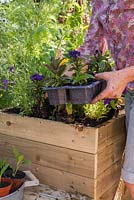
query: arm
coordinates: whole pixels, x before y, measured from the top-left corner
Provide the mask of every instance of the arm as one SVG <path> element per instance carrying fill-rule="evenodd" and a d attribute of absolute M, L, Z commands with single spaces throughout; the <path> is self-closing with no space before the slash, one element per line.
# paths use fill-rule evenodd
<path fill-rule="evenodd" d="M 134 66 L 130 66 L 132 67 L 125 68 L 117 71 L 109 72 L 107 72 L 96 74 L 96 78 L 99 79 L 103 79 L 107 81 L 107 85 L 106 89 L 99 94 L 92 102 L 92 103 L 96 103 L 98 101 L 102 99 L 111 98 L 117 98 L 121 96 L 126 86 L 129 82 L 134 80 Z"/>
<path fill-rule="evenodd" d="M 96 1 L 94 0 L 92 14 L 90 23 L 87 34 L 86 35 L 84 42 L 78 49 L 79 52 L 80 50 L 81 56 L 81 57 L 85 57 L 91 55 L 91 56 L 94 55 L 96 50 L 102 51 L 102 53 L 104 53 L 107 47 L 107 43 L 106 42 L 103 28 L 101 24 L 98 19 L 98 15 L 99 9 L 97 7 Z"/>

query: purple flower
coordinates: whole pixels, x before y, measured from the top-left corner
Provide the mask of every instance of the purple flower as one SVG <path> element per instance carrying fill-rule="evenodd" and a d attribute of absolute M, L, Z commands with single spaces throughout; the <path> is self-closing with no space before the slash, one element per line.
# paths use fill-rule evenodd
<path fill-rule="evenodd" d="M 7 90 L 8 88 L 9 80 L 6 79 L 2 81 L 4 85 L 4 89 Z"/>
<path fill-rule="evenodd" d="M 6 79 L 2 81 L 5 86 L 6 84 L 6 87 L 9 83 L 9 80 Z"/>
<path fill-rule="evenodd" d="M 14 73 L 15 70 L 14 67 L 10 66 L 12 67 L 9 67 L 9 71 L 12 73 Z"/>
<path fill-rule="evenodd" d="M 80 52 L 75 50 L 73 50 L 69 52 L 70 57 L 76 58 L 80 56 Z"/>
<path fill-rule="evenodd" d="M 30 78 L 32 81 L 40 81 L 44 79 L 44 76 L 36 73 L 36 74 L 31 75 Z"/>
<path fill-rule="evenodd" d="M 104 101 L 104 105 L 110 105 L 110 103 L 112 99 L 105 99 Z"/>

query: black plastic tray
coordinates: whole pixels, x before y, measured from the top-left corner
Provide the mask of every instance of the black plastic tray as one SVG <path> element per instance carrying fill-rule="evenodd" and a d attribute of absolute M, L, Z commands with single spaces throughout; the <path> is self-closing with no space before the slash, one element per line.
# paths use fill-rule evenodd
<path fill-rule="evenodd" d="M 92 100 L 104 89 L 105 89 L 106 85 L 106 81 L 102 80 L 100 81 L 96 81 L 88 85 L 82 86 L 72 86 L 54 87 L 47 87 L 49 88 L 44 87 L 43 90 L 47 91 L 50 105 L 57 105 L 70 103 L 75 104 L 84 104 L 91 103 Z"/>
<path fill-rule="evenodd" d="M 46 87 L 42 88 L 46 91 L 47 91 L 50 105 L 54 105 L 67 104 L 68 102 L 68 97 L 66 89 L 67 89 L 66 86 L 64 87 L 52 87 L 44 88 Z"/>
<path fill-rule="evenodd" d="M 93 99 L 94 98 L 106 87 L 106 81 L 96 81 L 88 85 L 82 86 L 71 86 L 67 89 L 69 89 L 69 98 L 71 103 L 74 104 L 84 104 L 91 103 L 91 102 Z"/>

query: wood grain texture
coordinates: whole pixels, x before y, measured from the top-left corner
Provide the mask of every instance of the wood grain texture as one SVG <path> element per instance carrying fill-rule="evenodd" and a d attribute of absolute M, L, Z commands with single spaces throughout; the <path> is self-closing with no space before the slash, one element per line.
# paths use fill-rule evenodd
<path fill-rule="evenodd" d="M 120 116 L 116 120 L 115 118 L 97 128 L 92 128 L 80 127 L 73 125 L 68 125 L 63 123 L 45 120 L 26 117 L 4 113 L 0 113 L 0 157 L 7 156 L 12 160 L 11 146 L 16 146 L 26 157 L 32 161 L 30 168 L 40 180 L 43 183 L 71 192 L 79 192 L 89 196 L 95 200 L 102 199 L 106 200 L 106 196 L 110 194 L 114 190 L 114 186 L 119 181 L 121 165 L 120 163 L 125 143 L 125 137 L 124 116 Z"/>
<path fill-rule="evenodd" d="M 95 154 L 97 151 L 98 133 L 98 129 L 94 128 L 79 128 L 78 126 L 65 124 L 64 123 L 47 120 L 39 119 L 38 118 L 22 117 L 18 115 L 13 114 L 9 114 L 0 112 L 0 133 L 3 133 L 7 135 L 18 137 L 38 142 L 45 143 L 67 148 Z"/>
<path fill-rule="evenodd" d="M 97 155 L 85 153 L 83 152 L 72 150 L 60 147 L 55 146 L 32 141 L 20 138 L 10 136 L 6 135 L 0 134 L 0 156 L 3 156 L 12 157 L 12 147 L 15 146 L 24 154 L 27 159 L 31 160 L 32 163 L 46 167 L 53 168 L 59 170 L 61 170 L 86 177 L 94 178 L 95 166 L 93 166 L 97 163 L 95 162 Z M 3 149 L 7 149 L 4 152 Z"/>
<path fill-rule="evenodd" d="M 126 139 L 125 140 L 125 135 L 121 135 L 119 138 L 118 136 L 113 139 L 113 143 L 107 146 L 101 151 L 97 154 L 97 175 L 101 174 L 102 173 L 109 167 L 114 163 L 115 163 L 121 159 L 122 157 L 123 152 L 125 147 Z"/>

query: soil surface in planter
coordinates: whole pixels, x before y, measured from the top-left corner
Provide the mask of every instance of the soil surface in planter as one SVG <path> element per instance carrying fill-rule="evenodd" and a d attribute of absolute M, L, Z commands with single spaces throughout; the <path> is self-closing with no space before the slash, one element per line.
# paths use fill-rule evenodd
<path fill-rule="evenodd" d="M 111 109 L 109 113 L 108 112 L 107 116 L 101 119 L 97 120 L 92 119 L 88 118 L 89 119 L 85 118 L 82 114 L 82 116 L 78 115 L 74 117 L 75 116 L 68 116 L 65 110 L 63 110 L 59 112 L 55 112 L 52 118 L 50 119 L 48 117 L 46 113 L 47 113 L 47 110 L 46 107 L 42 108 L 40 113 L 39 114 L 38 116 L 38 112 L 33 112 L 33 114 L 28 117 L 34 117 L 46 119 L 50 120 L 57 121 L 63 122 L 69 124 L 74 124 L 83 125 L 89 127 L 89 126 L 94 127 L 113 118 L 113 116 L 117 116 L 118 114 L 118 110 Z M 10 114 L 14 114 L 12 113 L 18 114 L 20 113 L 20 109 L 16 108 L 12 108 L 10 109 L 5 109 L 4 112 L 6 112 Z M 48 111 L 50 111 L 53 106 L 47 105 L 48 107 Z"/>

